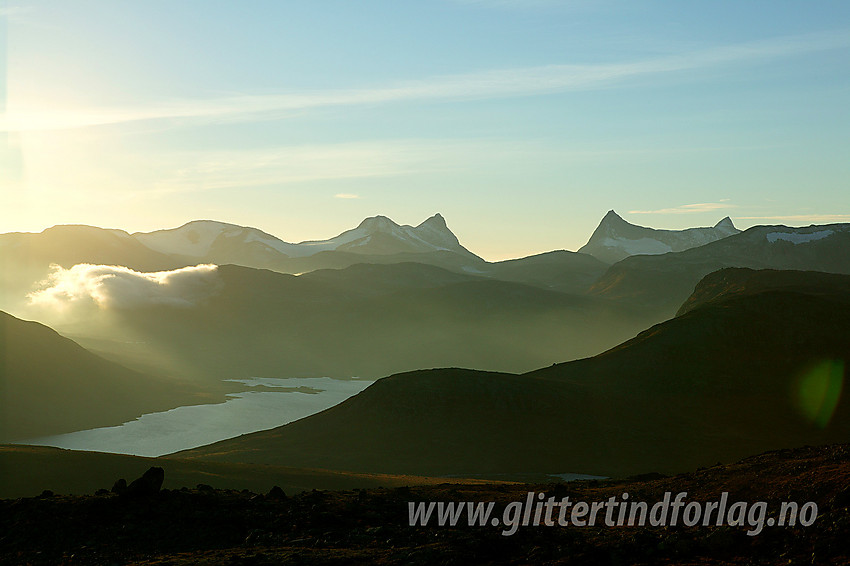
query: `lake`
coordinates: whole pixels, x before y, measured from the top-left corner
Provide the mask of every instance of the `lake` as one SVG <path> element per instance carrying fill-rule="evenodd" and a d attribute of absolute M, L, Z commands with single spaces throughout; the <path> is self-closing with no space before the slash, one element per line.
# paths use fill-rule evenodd
<path fill-rule="evenodd" d="M 24 440 L 18 443 L 51 446 L 70 449 L 109 452 L 145 456 L 159 456 L 282 425 L 318 412 L 338 404 L 368 387 L 374 381 L 363 379 L 336 379 L 326 378 L 263 378 L 228 380 L 245 385 L 246 391 L 228 394 L 224 403 L 184 406 L 161 412 L 147 414 L 118 426 L 105 427 L 52 436 Z"/>

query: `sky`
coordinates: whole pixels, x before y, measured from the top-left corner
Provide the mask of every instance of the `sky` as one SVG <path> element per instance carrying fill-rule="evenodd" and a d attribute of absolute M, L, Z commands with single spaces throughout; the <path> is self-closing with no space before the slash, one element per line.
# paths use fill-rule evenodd
<path fill-rule="evenodd" d="M 175 227 L 194 219 L 211 219 L 256 227 L 291 242 L 329 238 L 378 213 L 412 226 L 440 211 L 465 247 L 491 261 L 582 246 L 609 208 L 635 224 L 671 229 L 711 225 L 729 215 L 740 229 L 759 224 L 807 225 L 850 221 L 850 2 L 769 0 L 693 2 L 622 0 L 374 0 L 234 1 L 0 0 L 0 232 L 41 230 L 55 224 L 87 224 L 136 232 Z"/>

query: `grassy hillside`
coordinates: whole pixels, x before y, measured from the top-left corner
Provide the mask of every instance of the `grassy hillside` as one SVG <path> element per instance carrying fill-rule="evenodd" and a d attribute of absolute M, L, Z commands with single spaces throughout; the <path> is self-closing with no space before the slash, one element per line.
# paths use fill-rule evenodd
<path fill-rule="evenodd" d="M 184 404 L 203 402 L 204 398 L 182 383 L 142 374 L 96 356 L 49 328 L 38 323 L 23 321 L 0 311 L 0 441 L 9 441 L 122 423 L 148 412 L 167 409 Z"/>
<path fill-rule="evenodd" d="M 219 489 L 249 489 L 256 492 L 266 492 L 277 484 L 288 494 L 315 489 L 345 489 L 441 484 L 446 479 L 404 475 L 371 474 L 315 469 L 302 469 L 284 466 L 256 466 L 234 463 L 202 462 L 190 460 L 150 458 L 108 453 L 68 450 L 49 447 L 18 445 L 0 445 L 0 499 L 37 496 L 46 489 L 63 494 L 92 494 L 99 489 L 109 489 L 117 479 L 124 478 L 128 483 L 142 475 L 149 467 L 158 466 L 166 470 L 163 488 L 172 489 L 207 484 Z M 463 484 L 485 483 L 481 480 L 455 478 L 451 481 Z"/>

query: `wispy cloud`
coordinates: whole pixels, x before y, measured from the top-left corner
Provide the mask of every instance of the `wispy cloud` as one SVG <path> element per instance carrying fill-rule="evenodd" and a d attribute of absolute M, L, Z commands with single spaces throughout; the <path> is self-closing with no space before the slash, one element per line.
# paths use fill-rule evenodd
<path fill-rule="evenodd" d="M 758 216 L 747 216 L 735 217 L 736 220 L 778 221 L 784 221 L 796 223 L 804 222 L 808 222 L 816 224 L 823 223 L 841 223 L 850 222 L 850 214 L 803 214 L 801 215 Z"/>
<path fill-rule="evenodd" d="M 680 214 L 701 213 L 736 208 L 736 206 L 728 202 L 728 199 L 724 199 L 720 202 L 712 203 L 699 203 L 682 205 L 675 207 L 653 210 L 631 210 L 628 214 Z"/>
<path fill-rule="evenodd" d="M 24 102 L 0 116 L 0 130 L 8 131 L 74 128 L 155 119 L 250 120 L 261 118 L 284 117 L 290 113 L 318 107 L 364 105 L 423 100 L 471 100 L 512 97 L 603 88 L 641 77 L 704 69 L 725 65 L 743 64 L 850 46 L 850 32 L 837 32 L 790 36 L 754 42 L 743 43 L 630 62 L 587 65 L 557 64 L 522 68 L 504 69 L 435 77 L 374 88 L 283 93 L 271 95 L 248 95 L 206 99 L 177 100 L 130 108 L 79 108 L 54 111 L 40 107 L 27 107 Z"/>
<path fill-rule="evenodd" d="M 368 142 L 277 147 L 265 149 L 167 153 L 161 156 L 159 167 L 161 171 L 148 194 L 203 191 L 238 187 L 242 188 L 322 181 L 386 177 L 414 172 L 432 160 L 440 148 L 432 144 L 404 140 L 386 143 Z M 334 197 L 353 199 L 360 198 L 357 194 L 340 193 Z"/>

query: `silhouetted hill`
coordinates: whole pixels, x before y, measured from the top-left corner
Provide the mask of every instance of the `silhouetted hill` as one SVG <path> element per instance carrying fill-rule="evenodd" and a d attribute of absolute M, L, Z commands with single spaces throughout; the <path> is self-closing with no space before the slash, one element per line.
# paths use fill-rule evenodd
<path fill-rule="evenodd" d="M 850 299 L 847 292 L 848 279 L 844 275 L 820 272 L 804 272 L 792 270 L 756 270 L 745 268 L 726 268 L 707 275 L 698 283 L 693 293 L 678 311 L 677 317 L 705 304 L 717 303 L 747 295 L 779 290 L 814 296 L 823 296 L 839 302 Z"/>
<path fill-rule="evenodd" d="M 451 369 L 410 372 L 385 378 L 336 407 L 285 426 L 182 452 L 181 456 L 233 461 L 433 475 L 524 472 L 575 473 L 621 476 L 653 469 L 671 473 L 770 449 L 843 441 L 850 437 L 850 404 L 836 394 L 850 356 L 850 277 L 842 276 L 846 284 L 842 293 L 805 292 L 805 288 L 818 288 L 816 273 L 809 284 L 793 289 L 745 292 L 719 303 L 710 302 L 654 327 L 603 354 L 518 375 Z"/>
<path fill-rule="evenodd" d="M 98 357 L 39 323 L 23 321 L 0 311 L 0 442 L 4 442 L 122 423 L 145 413 L 200 401 L 185 385 L 144 375 Z"/>
<path fill-rule="evenodd" d="M 380 264 L 358 263 L 343 269 L 323 269 L 309 272 L 299 276 L 299 280 L 314 282 L 327 288 L 331 288 L 338 293 L 353 296 L 382 295 L 405 290 L 434 288 L 459 283 L 484 280 L 482 277 L 469 274 L 463 274 L 427 264 L 407 262 L 388 264 Z"/>
<path fill-rule="evenodd" d="M 584 293 L 607 270 L 608 265 L 590 255 L 563 250 L 558 250 L 517 259 L 507 260 L 476 267 L 474 273 L 501 280 L 518 282 L 543 288 L 571 293 Z"/>
<path fill-rule="evenodd" d="M 635 225 L 624 220 L 611 209 L 604 217 L 587 242 L 578 252 L 591 255 L 604 262 L 614 263 L 633 255 L 654 255 L 681 251 L 707 244 L 740 232 L 733 224 L 729 217 L 725 217 L 713 227 L 691 228 L 683 230 L 661 230 Z"/>
<path fill-rule="evenodd" d="M 659 320 L 672 316 L 693 291 L 695 286 L 705 275 L 726 267 L 744 267 L 758 269 L 804 270 L 840 273 L 850 273 L 850 224 L 833 224 L 796 228 L 781 226 L 758 226 L 706 245 L 680 252 L 649 256 L 633 256 L 615 264 L 592 286 L 590 294 L 656 309 Z"/>
<path fill-rule="evenodd" d="M 645 326 L 640 314 L 605 300 L 545 290 L 523 284 L 460 275 L 422 264 L 403 263 L 390 265 L 358 266 L 335 272 L 318 272 L 297 276 L 235 266 L 221 266 L 218 271 L 222 290 L 190 309 L 152 304 L 142 308 L 112 309 L 109 327 L 96 329 L 103 335 L 117 337 L 112 352 L 130 358 L 125 350 L 136 348 L 121 336 L 134 336 L 151 356 L 175 361 L 173 368 L 189 367 L 205 378 L 268 376 L 346 376 L 377 377 L 414 368 L 458 365 L 516 371 L 599 352 L 635 334 Z M 110 346 L 101 342 L 97 346 L 104 352 Z"/>

